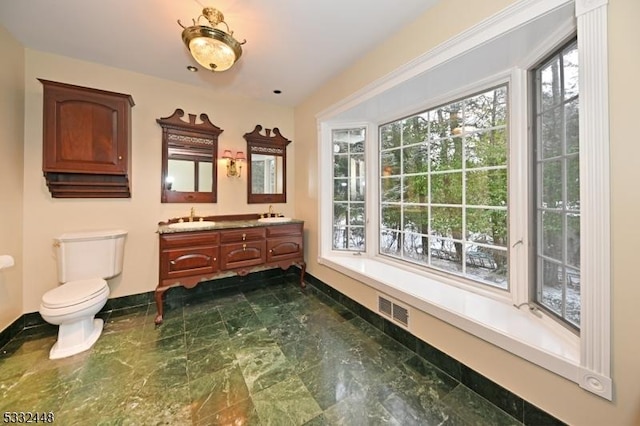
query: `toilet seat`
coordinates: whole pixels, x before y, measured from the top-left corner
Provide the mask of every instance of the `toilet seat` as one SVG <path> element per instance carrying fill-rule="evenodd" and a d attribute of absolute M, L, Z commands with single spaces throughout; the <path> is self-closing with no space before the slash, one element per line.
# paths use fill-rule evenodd
<path fill-rule="evenodd" d="M 109 292 L 107 283 L 105 280 L 98 278 L 93 279 L 79 280 L 66 283 L 45 293 L 42 298 L 42 307 L 55 310 L 55 309 L 66 308 L 85 303 L 95 298 L 102 298 L 106 291 L 107 297 Z"/>

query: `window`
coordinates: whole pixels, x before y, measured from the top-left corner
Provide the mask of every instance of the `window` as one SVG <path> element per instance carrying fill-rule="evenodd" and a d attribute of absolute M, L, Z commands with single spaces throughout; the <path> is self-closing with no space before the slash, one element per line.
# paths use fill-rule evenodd
<path fill-rule="evenodd" d="M 507 85 L 502 86 L 380 126 L 379 134 L 380 152 L 380 226 L 379 249 L 381 254 L 460 276 L 503 289 L 508 289 L 507 219 Z"/>
<path fill-rule="evenodd" d="M 557 316 L 577 328 L 580 323 L 580 198 L 578 112 L 579 91 L 578 82 L 578 52 L 576 40 L 553 54 L 534 70 L 535 92 L 533 105 L 535 129 L 535 211 L 537 244 L 535 272 L 536 280 L 535 301 Z"/>
<path fill-rule="evenodd" d="M 318 177 L 319 181 L 319 263 L 362 283 L 357 300 L 375 311 L 375 295 L 382 292 L 417 310 L 437 318 L 557 374 L 606 399 L 612 400 L 611 360 L 611 270 L 607 2 L 541 0 L 534 2 L 518 2 L 496 16 L 453 38 L 319 113 Z M 465 110 L 456 116 L 463 126 L 442 125 L 440 130 L 430 114 L 437 114 L 493 90 L 505 90 L 507 164 L 472 162 L 473 137 L 494 129 L 475 129 L 465 122 Z M 337 161 L 334 140 L 337 133 L 360 127 L 367 129 L 363 144 L 367 175 L 363 221 L 367 239 L 355 257 L 347 239 L 352 195 L 336 200 L 338 178 L 327 164 Z M 486 192 L 473 191 L 474 177 L 496 170 L 507 178 L 507 206 L 488 197 Z M 483 266 L 489 275 L 473 274 L 483 267 L 474 265 L 470 258 L 478 250 L 496 257 L 503 253 L 506 259 L 505 279 L 498 279 L 490 264 Z M 507 214 L 507 242 L 500 242 L 494 222 L 475 218 L 472 213 L 486 211 L 486 215 Z M 408 330 L 420 337 L 429 337 L 419 324 L 409 322 Z M 573 36 L 579 41 L 558 50 L 558 42 Z M 555 314 L 579 332 L 550 319 Z M 542 104 L 543 90 L 550 90 L 546 105 Z M 437 163 L 439 154 L 446 154 L 448 161 Z M 543 80 L 557 71 L 557 81 Z M 536 95 L 535 72 L 541 76 Z M 485 182 L 503 187 L 499 180 L 492 179 Z M 447 188 L 453 198 L 446 198 L 441 188 Z M 579 97 L 576 76 L 578 67 L 580 76 Z M 336 205 L 343 207 L 343 213 L 336 216 Z M 553 272 L 552 282 L 542 280 Z M 338 291 L 344 285 L 336 280 Z"/>
<path fill-rule="evenodd" d="M 353 129 L 338 129 L 332 131 L 333 164 L 333 249 L 359 252 L 365 250 L 365 128 L 357 128 Z"/>

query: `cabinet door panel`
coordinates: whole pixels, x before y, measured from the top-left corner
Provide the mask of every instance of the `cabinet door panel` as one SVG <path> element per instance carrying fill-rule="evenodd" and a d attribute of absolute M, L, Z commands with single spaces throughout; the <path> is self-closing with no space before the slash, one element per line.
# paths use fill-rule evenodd
<path fill-rule="evenodd" d="M 288 238 L 274 239 L 267 240 L 267 262 L 273 262 L 301 257 L 303 252 L 303 248 L 302 237 L 286 237 Z"/>
<path fill-rule="evenodd" d="M 230 244 L 221 246 L 221 269 L 225 270 L 237 268 L 242 268 L 264 264 L 265 260 L 265 250 L 266 244 L 264 240 L 262 241 L 252 241 L 244 243 Z"/>
<path fill-rule="evenodd" d="M 209 247 L 196 247 L 184 249 L 174 249 L 164 250 L 161 255 L 161 263 L 162 267 L 161 274 L 162 278 L 171 278 L 186 277 L 201 274 L 207 274 L 215 272 L 219 270 L 219 247 L 207 246 Z"/>

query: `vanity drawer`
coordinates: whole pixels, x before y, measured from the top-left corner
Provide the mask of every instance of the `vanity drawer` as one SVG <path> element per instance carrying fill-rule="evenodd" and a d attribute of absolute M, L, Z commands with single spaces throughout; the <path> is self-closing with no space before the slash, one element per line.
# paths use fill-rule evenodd
<path fill-rule="evenodd" d="M 171 249 L 163 250 L 161 254 L 161 269 L 160 273 L 163 278 L 172 278 L 187 277 L 200 274 L 209 274 L 219 271 L 219 246 L 200 246 L 202 247 Z"/>
<path fill-rule="evenodd" d="M 245 243 L 239 243 L 222 245 L 220 249 L 221 269 L 224 270 L 239 268 L 244 268 L 263 264 L 265 261 L 265 253 L 266 243 L 264 239 L 259 241 L 249 241 Z"/>
<path fill-rule="evenodd" d="M 275 226 L 271 226 L 267 228 L 267 236 L 268 238 L 284 236 L 295 235 L 302 235 L 302 230 L 303 224 L 299 223 L 295 224 L 281 225 Z"/>
<path fill-rule="evenodd" d="M 249 228 L 237 230 L 222 231 L 220 237 L 221 243 L 231 243 L 248 241 L 255 240 L 260 240 L 265 238 L 265 228 Z"/>
<path fill-rule="evenodd" d="M 186 232 L 163 234 L 160 237 L 160 245 L 161 249 L 167 248 L 193 246 L 212 245 L 219 245 L 219 233 L 208 231 L 206 232 Z"/>

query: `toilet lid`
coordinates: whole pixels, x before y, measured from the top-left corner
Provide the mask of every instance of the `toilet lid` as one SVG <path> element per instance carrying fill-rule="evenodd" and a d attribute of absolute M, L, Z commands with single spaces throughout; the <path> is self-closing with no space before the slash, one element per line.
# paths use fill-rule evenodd
<path fill-rule="evenodd" d="M 107 285 L 106 281 L 99 278 L 93 279 L 79 280 L 66 283 L 56 288 L 45 293 L 42 299 L 43 305 L 54 308 L 57 307 L 74 305 L 89 299 L 102 292 Z"/>

